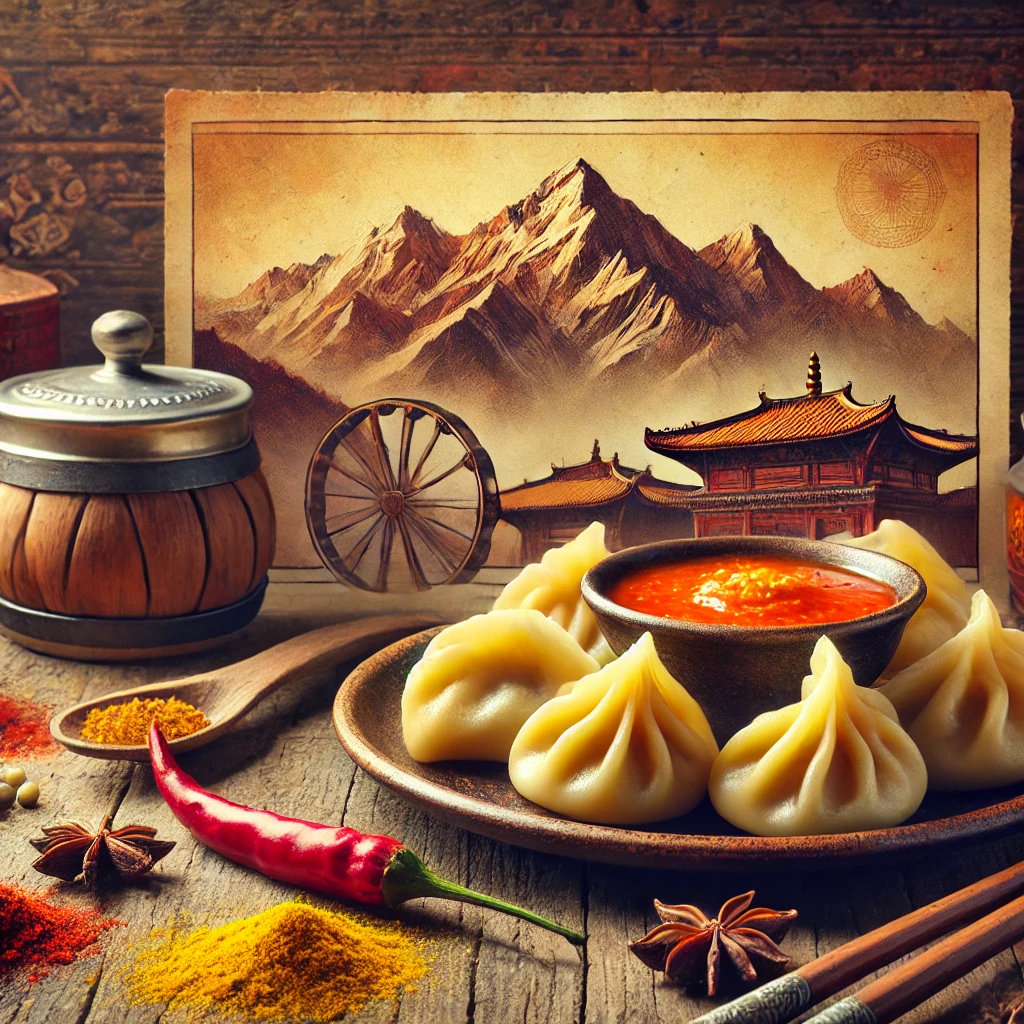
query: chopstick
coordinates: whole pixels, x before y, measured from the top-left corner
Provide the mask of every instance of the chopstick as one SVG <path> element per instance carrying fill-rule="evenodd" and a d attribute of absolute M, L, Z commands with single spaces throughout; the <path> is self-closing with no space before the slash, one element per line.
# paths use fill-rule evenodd
<path fill-rule="evenodd" d="M 859 992 L 836 1003 L 808 1019 L 807 1024 L 888 1024 L 954 981 L 1024 937 L 1024 895 L 939 942 L 862 988 Z"/>
<path fill-rule="evenodd" d="M 774 980 L 694 1020 L 691 1024 L 784 1024 L 868 974 L 926 943 L 1000 906 L 1006 899 L 1024 892 L 1024 865 L 1023 861 L 854 939 L 790 973 Z"/>

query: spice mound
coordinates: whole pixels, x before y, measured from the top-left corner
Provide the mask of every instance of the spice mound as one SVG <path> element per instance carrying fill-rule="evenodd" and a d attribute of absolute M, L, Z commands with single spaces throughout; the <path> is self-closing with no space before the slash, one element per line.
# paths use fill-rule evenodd
<path fill-rule="evenodd" d="M 157 698 L 142 700 L 135 698 L 129 703 L 112 704 L 102 708 L 94 708 L 88 712 L 82 727 L 82 738 L 89 742 L 112 745 L 145 745 L 151 722 L 158 721 L 165 737 L 170 740 L 188 736 L 210 725 L 210 721 L 203 712 L 192 705 L 173 696 L 168 699 Z"/>
<path fill-rule="evenodd" d="M 61 748 L 52 737 L 49 730 L 49 719 L 53 711 L 52 707 L 6 696 L 0 696 L 0 759 L 45 757 L 58 752 Z"/>
<path fill-rule="evenodd" d="M 55 906 L 50 903 L 48 894 L 34 893 L 16 886 L 0 883 L 0 981 L 25 970 L 31 983 L 38 980 L 54 966 L 72 963 L 81 956 L 93 955 L 99 951 L 97 943 L 102 932 L 120 922 L 103 918 L 98 911 Z"/>
<path fill-rule="evenodd" d="M 157 945 L 140 953 L 125 975 L 132 1005 L 167 1003 L 169 1008 L 216 1008 L 222 1013 L 239 1013 L 258 1020 L 302 1020 L 318 1022 L 334 1021 L 346 1012 L 357 1012 L 372 1000 L 395 998 L 427 972 L 419 940 L 396 924 L 367 920 L 291 901 L 240 921 L 185 933 L 172 929 L 157 929 L 152 936 Z"/>

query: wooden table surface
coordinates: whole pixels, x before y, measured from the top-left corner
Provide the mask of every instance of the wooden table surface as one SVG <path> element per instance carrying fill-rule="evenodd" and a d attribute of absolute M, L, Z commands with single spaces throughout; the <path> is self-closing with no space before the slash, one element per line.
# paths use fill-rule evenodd
<path fill-rule="evenodd" d="M 490 911 L 430 899 L 405 905 L 401 918 L 429 929 L 433 962 L 429 974 L 398 1003 L 371 1003 L 357 1020 L 390 1022 L 685 1022 L 712 1004 L 663 983 L 625 949 L 655 921 L 651 900 L 697 903 L 711 913 L 728 897 L 754 887 L 761 905 L 798 909 L 801 917 L 782 946 L 798 963 L 1024 857 L 1024 836 L 901 862 L 815 873 L 692 874 L 633 870 L 541 855 L 495 842 L 433 820 L 378 785 L 353 765 L 339 745 L 330 722 L 331 703 L 346 668 L 335 673 L 287 686 L 261 705 L 229 735 L 181 760 L 201 783 L 232 799 L 319 821 L 336 822 L 401 838 L 439 872 L 471 887 L 520 903 L 586 932 L 586 945 L 579 951 L 557 936 Z M 0 880 L 45 889 L 52 881 L 34 872 L 28 839 L 44 824 L 69 819 L 96 821 L 130 778 L 115 824 L 147 823 L 178 845 L 140 885 L 105 888 L 98 897 L 104 912 L 127 923 L 106 935 L 101 956 L 59 969 L 34 986 L 12 983 L 0 989 L 0 1024 L 95 1024 L 121 1021 L 174 1024 L 187 1018 L 158 1006 L 128 1007 L 119 974 L 130 960 L 130 945 L 183 911 L 197 924 L 218 924 L 258 912 L 296 894 L 294 890 L 248 871 L 195 844 L 172 817 L 156 792 L 147 766 L 87 759 L 65 752 L 47 760 L 25 763 L 43 788 L 39 809 L 0 814 Z M 0 639 L 0 692 L 61 705 L 128 686 L 175 677 L 233 661 L 331 619 L 327 611 L 296 611 L 293 602 L 272 587 L 264 612 L 242 637 L 211 654 L 138 666 L 87 665 L 44 658 Z M 1011 1007 L 1024 992 L 1023 948 L 1006 951 L 902 1020 L 959 1024 L 1006 1021 Z M 97 899 L 58 882 L 61 900 L 91 906 Z"/>

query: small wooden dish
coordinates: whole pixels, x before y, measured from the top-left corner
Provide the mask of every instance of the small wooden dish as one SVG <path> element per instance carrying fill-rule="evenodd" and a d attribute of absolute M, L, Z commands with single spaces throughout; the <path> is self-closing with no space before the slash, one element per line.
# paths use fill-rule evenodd
<path fill-rule="evenodd" d="M 266 696 L 288 682 L 361 657 L 380 646 L 436 622 L 435 618 L 418 615 L 372 616 L 324 627 L 292 638 L 238 662 L 182 679 L 173 679 L 109 693 L 62 710 L 53 716 L 49 727 L 54 738 L 74 753 L 99 759 L 149 761 L 148 745 L 101 744 L 84 739 L 81 732 L 89 711 L 132 700 L 177 697 L 204 711 L 211 724 L 186 736 L 170 740 L 169 747 L 176 754 L 198 748 L 218 738 Z"/>
<path fill-rule="evenodd" d="M 334 726 L 348 755 L 370 775 L 435 817 L 491 838 L 551 854 L 632 866 L 695 870 L 801 869 L 911 855 L 964 842 L 988 838 L 1024 824 L 1024 785 L 974 793 L 928 793 L 920 810 L 905 824 L 891 828 L 847 834 L 804 837 L 755 837 L 740 832 L 718 817 L 707 800 L 690 814 L 646 827 L 626 828 L 588 824 L 559 817 L 522 798 L 511 785 L 505 764 L 478 762 L 416 763 L 406 752 L 402 736 L 400 702 L 407 674 L 439 627 L 400 640 L 364 661 L 348 676 L 338 692 L 333 711 Z"/>

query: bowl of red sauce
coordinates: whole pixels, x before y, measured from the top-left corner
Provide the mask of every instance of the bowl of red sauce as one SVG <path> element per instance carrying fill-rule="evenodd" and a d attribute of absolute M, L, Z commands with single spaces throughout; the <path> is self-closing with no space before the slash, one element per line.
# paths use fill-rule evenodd
<path fill-rule="evenodd" d="M 826 542 L 776 537 L 713 537 L 659 542 L 616 552 L 587 572 L 581 589 L 612 649 L 620 655 L 647 630 L 652 633 L 658 653 L 668 669 L 700 703 L 720 744 L 759 714 L 800 700 L 800 691 L 814 645 L 826 633 L 850 665 L 857 683 L 873 685 L 891 660 L 908 621 L 924 599 L 927 587 L 919 574 L 908 565 L 881 553 Z"/>

